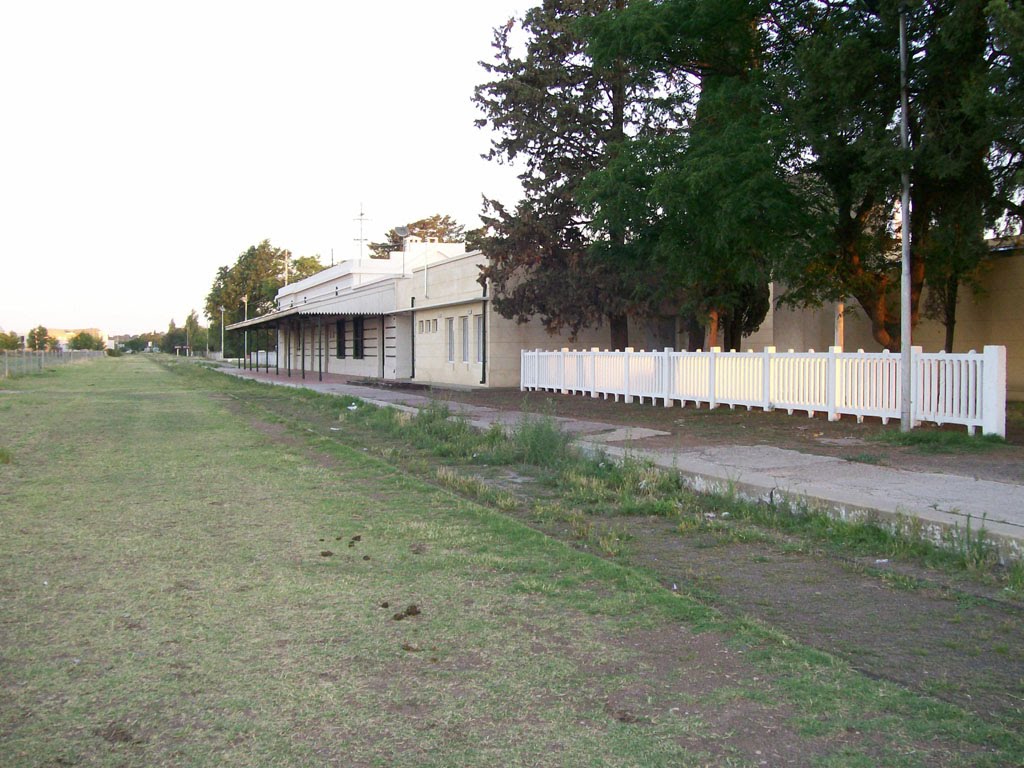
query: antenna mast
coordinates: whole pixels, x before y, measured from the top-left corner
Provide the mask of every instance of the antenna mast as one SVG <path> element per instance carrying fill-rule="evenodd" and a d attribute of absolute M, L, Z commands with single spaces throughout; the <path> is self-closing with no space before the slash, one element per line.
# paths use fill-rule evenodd
<path fill-rule="evenodd" d="M 359 217 L 353 220 L 359 222 L 359 237 L 355 239 L 357 246 L 357 258 L 361 260 L 366 241 L 364 234 L 364 223 L 370 221 L 365 215 L 362 202 L 360 205 Z"/>

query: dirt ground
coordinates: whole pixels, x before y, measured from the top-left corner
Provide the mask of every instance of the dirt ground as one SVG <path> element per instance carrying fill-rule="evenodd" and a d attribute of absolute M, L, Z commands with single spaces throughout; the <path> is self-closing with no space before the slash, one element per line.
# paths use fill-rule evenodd
<path fill-rule="evenodd" d="M 858 425 L 856 418 L 848 416 L 831 423 L 823 413 L 810 418 L 801 411 L 790 415 L 784 410 L 769 412 L 723 407 L 716 409 L 654 405 L 649 400 L 628 404 L 607 399 L 543 392 L 521 392 L 515 389 L 464 391 L 436 390 L 431 394 L 450 401 L 509 410 L 524 410 L 619 425 L 643 427 L 669 432 L 668 436 L 649 438 L 635 443 L 636 447 L 685 449 L 713 445 L 769 445 L 814 454 L 844 458 L 849 460 L 921 471 L 963 475 L 969 478 L 1008 482 L 1024 482 L 1024 403 L 1011 403 L 1008 409 L 1006 444 L 981 452 L 959 452 L 952 454 L 926 454 L 915 448 L 893 445 L 876 439 L 883 431 L 899 431 L 898 419 L 884 426 L 879 419 L 867 418 Z M 942 430 L 966 432 L 963 426 L 946 425 Z M 930 431 L 941 429 L 933 425 L 922 425 L 919 430 Z"/>
<path fill-rule="evenodd" d="M 963 707 L 984 719 L 1024 729 L 1024 648 L 1018 639 L 1024 634 L 1024 604 L 996 587 L 966 575 L 952 575 L 885 558 L 852 559 L 771 534 L 755 543 L 713 533 L 680 534 L 677 521 L 656 517 L 603 517 L 599 524 L 621 532 L 627 544 L 619 560 L 655 575 L 667 589 L 689 592 L 729 616 L 752 618 L 804 644 L 837 656 L 863 673 Z M 452 401 L 663 429 L 672 435 L 658 439 L 676 446 L 762 442 L 819 454 L 843 456 L 870 452 L 879 463 L 1002 480 L 1024 480 L 1024 443 L 1020 420 L 1014 420 L 1008 443 L 981 454 L 929 455 L 871 440 L 883 427 L 878 422 L 858 424 L 852 418 L 835 423 L 778 413 L 670 408 L 509 390 L 447 393 Z M 565 521 L 536 519 L 532 502 L 552 496 L 552 487 L 526 470 L 462 466 L 457 471 L 485 480 L 522 500 L 517 510 L 504 510 L 549 535 L 586 550 L 591 544 L 579 539 Z M 308 428 L 333 439 L 330 418 L 321 416 Z M 368 434 L 358 437 L 370 451 L 384 448 L 386 439 Z M 428 480 L 443 461 L 429 457 L 420 473 Z"/>

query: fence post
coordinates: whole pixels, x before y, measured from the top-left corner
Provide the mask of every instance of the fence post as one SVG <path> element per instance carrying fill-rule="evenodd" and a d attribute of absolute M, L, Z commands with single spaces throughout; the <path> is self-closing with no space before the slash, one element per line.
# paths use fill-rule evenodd
<path fill-rule="evenodd" d="M 522 392 L 526 391 L 526 383 L 527 370 L 526 366 L 527 354 L 526 350 L 521 349 L 520 353 L 521 357 L 520 362 L 520 369 L 521 373 L 520 380 L 520 391 Z M 343 344 L 343 342 L 339 342 L 339 344 Z"/>
<path fill-rule="evenodd" d="M 633 403 L 633 397 L 631 391 L 630 371 L 632 355 L 634 347 L 627 347 L 623 350 L 624 370 L 624 402 L 629 403 Z"/>
<path fill-rule="evenodd" d="M 596 376 L 597 371 L 596 367 L 596 363 L 599 347 L 592 347 L 591 350 L 590 360 L 591 366 L 591 398 L 597 398 L 598 394 Z"/>
<path fill-rule="evenodd" d="M 569 349 L 564 347 L 560 350 L 559 361 L 559 389 L 562 394 L 568 394 L 565 384 L 566 384 L 566 357 Z"/>
<path fill-rule="evenodd" d="M 771 400 L 771 367 L 772 357 L 776 351 L 776 347 L 772 346 L 765 346 L 763 352 L 762 389 L 762 407 L 764 411 L 769 412 L 774 410 L 774 405 Z"/>
<path fill-rule="evenodd" d="M 987 345 L 983 347 L 982 382 L 982 433 L 1005 437 L 1006 407 L 1006 346 Z"/>
<path fill-rule="evenodd" d="M 721 347 L 710 347 L 709 364 L 708 368 L 709 372 L 709 409 L 714 409 L 718 407 L 716 384 L 716 361 L 717 355 L 721 353 Z"/>
<path fill-rule="evenodd" d="M 922 424 L 918 417 L 918 405 L 919 395 L 921 388 L 921 377 L 922 373 L 921 356 L 924 349 L 920 346 L 911 346 L 911 396 L 910 407 L 911 423 L 914 428 Z"/>
<path fill-rule="evenodd" d="M 830 422 L 839 420 L 838 409 L 838 378 L 837 374 L 838 356 L 842 351 L 842 346 L 830 346 L 828 351 L 827 366 L 827 390 L 826 394 L 827 402 L 827 417 Z"/>
<path fill-rule="evenodd" d="M 672 356 L 675 348 L 665 347 L 662 358 L 663 365 L 664 407 L 668 408 L 673 405 L 674 379 L 674 363 Z"/>

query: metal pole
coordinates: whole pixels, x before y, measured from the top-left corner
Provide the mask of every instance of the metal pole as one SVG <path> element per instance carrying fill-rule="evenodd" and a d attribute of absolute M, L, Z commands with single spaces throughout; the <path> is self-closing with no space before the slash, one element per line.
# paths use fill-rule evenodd
<path fill-rule="evenodd" d="M 224 340 L 225 340 L 224 319 L 225 308 L 222 304 L 219 309 L 221 314 L 221 347 L 222 361 L 225 357 Z"/>
<path fill-rule="evenodd" d="M 909 129 L 908 124 L 909 102 L 907 75 L 908 60 L 907 51 L 907 10 L 905 2 L 900 5 L 900 62 L 901 84 L 901 145 L 903 152 L 901 177 L 902 189 L 901 212 L 902 221 L 901 292 L 901 432 L 909 432 L 913 426 L 911 398 L 912 366 L 911 291 L 911 231 Z"/>
<path fill-rule="evenodd" d="M 248 365 L 248 331 L 246 327 L 243 332 L 244 338 L 244 357 Z M 248 319 L 247 311 L 248 297 L 244 296 L 242 299 L 244 306 L 244 320 L 247 321 Z"/>

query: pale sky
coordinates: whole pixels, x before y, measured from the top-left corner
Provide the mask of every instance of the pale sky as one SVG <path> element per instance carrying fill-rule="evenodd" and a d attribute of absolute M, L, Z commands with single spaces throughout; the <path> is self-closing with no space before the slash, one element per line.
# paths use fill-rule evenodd
<path fill-rule="evenodd" d="M 357 256 L 360 203 L 366 211 L 365 237 L 378 241 L 389 228 L 436 213 L 450 214 L 469 228 L 478 226 L 482 193 L 513 204 L 520 194 L 512 169 L 480 159 L 489 146 L 487 134 L 472 124 L 478 113 L 470 101 L 474 86 L 486 78 L 477 61 L 491 58 L 491 30 L 536 4 L 527 0 L 379 0 L 375 2 L 191 0 L 0 0 L 0 325 L 22 333 L 39 324 L 52 328 L 96 327 L 109 334 L 164 331 L 172 317 L 180 326 L 191 309 L 200 312 L 218 266 L 232 264 L 240 252 L 266 238 L 298 256 L 320 254 L 324 263 Z"/>

